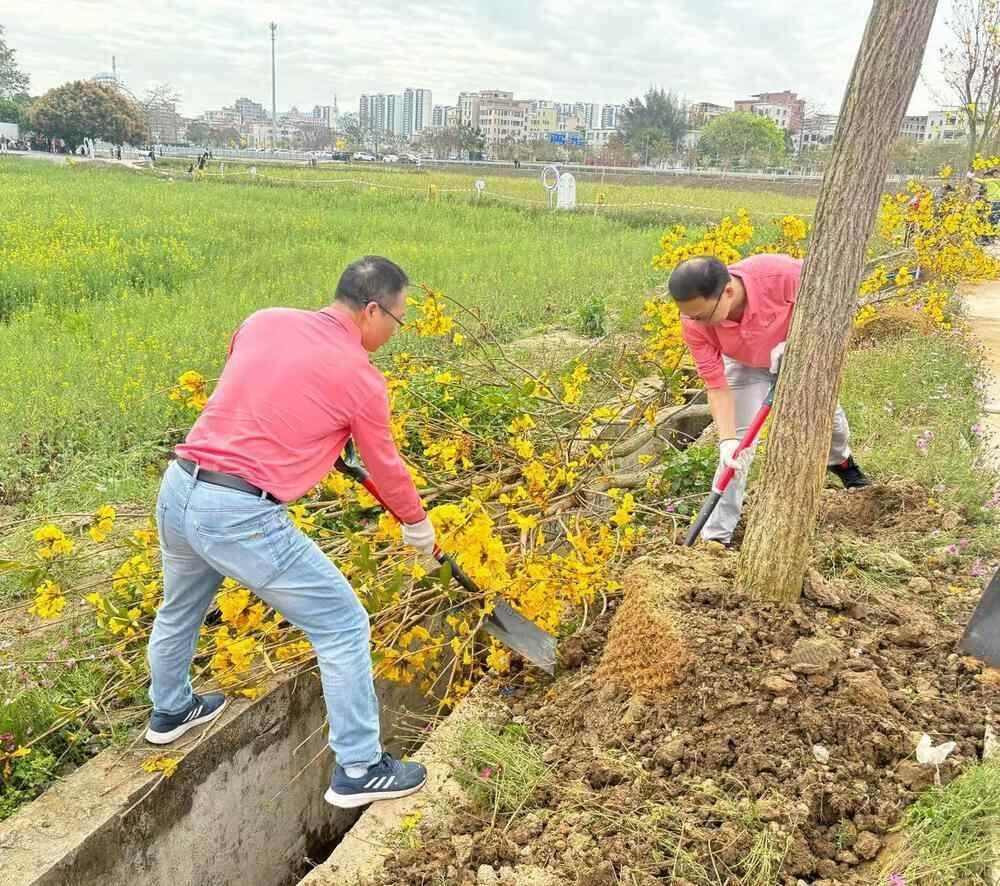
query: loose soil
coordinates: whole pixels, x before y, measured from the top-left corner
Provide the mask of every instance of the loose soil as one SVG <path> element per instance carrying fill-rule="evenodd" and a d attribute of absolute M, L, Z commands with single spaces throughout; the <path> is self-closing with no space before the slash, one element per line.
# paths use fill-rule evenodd
<path fill-rule="evenodd" d="M 511 721 L 522 724 L 541 748 L 552 775 L 515 817 L 496 820 L 471 802 L 446 821 L 416 829 L 417 848 L 400 850 L 388 864 L 382 884 L 476 883 L 599 886 L 655 884 L 870 884 L 902 840 L 893 830 L 903 810 L 936 775 L 913 756 L 921 732 L 959 745 L 939 771 L 944 783 L 981 756 L 985 724 L 1000 726 L 999 674 L 956 652 L 956 644 L 980 592 L 946 547 L 965 520 L 959 513 L 943 513 L 920 487 L 899 483 L 850 493 L 826 490 L 814 562 L 800 603 L 788 609 L 746 598 L 732 589 L 737 554 L 712 544 L 686 551 L 662 534 L 624 573 L 625 594 L 584 631 L 562 643 L 562 670 L 555 680 L 535 684 L 527 671 L 512 678 L 504 694 Z"/>

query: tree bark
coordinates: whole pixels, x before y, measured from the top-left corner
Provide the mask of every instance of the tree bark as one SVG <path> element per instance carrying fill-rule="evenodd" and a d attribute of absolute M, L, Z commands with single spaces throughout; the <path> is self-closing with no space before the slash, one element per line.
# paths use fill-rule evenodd
<path fill-rule="evenodd" d="M 737 583 L 746 592 L 769 599 L 794 603 L 800 594 L 813 536 L 832 432 L 832 418 L 838 395 L 867 245 L 883 189 L 892 147 L 917 78 L 936 6 L 936 0 L 875 0 L 850 78 L 816 212 L 815 224 L 778 387 L 760 496 L 750 518 L 739 561 Z"/>

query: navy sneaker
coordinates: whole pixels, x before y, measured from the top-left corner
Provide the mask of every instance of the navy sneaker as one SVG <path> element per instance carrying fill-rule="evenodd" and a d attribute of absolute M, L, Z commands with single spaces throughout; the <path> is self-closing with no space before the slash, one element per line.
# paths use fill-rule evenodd
<path fill-rule="evenodd" d="M 176 714 L 169 714 L 153 711 L 145 737 L 147 741 L 158 745 L 169 744 L 193 728 L 211 722 L 223 712 L 227 699 L 222 692 L 213 692 L 200 696 L 195 693 L 191 704 L 186 710 Z"/>
<path fill-rule="evenodd" d="M 357 778 L 350 778 L 342 766 L 336 764 L 330 786 L 325 795 L 325 800 L 332 805 L 342 808 L 355 808 L 375 801 L 399 798 L 419 791 L 426 782 L 426 769 L 422 764 L 410 761 L 406 762 L 395 759 L 390 753 L 383 753 L 379 761 L 369 767 L 365 774 Z"/>
<path fill-rule="evenodd" d="M 869 479 L 862 471 L 851 455 L 840 464 L 828 466 L 828 470 L 835 474 L 840 480 L 845 489 L 860 488 L 872 485 Z"/>

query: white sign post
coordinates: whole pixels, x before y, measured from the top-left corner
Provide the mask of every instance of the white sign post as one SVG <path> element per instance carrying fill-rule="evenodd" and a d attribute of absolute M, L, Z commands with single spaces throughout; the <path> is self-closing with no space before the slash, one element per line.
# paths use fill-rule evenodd
<path fill-rule="evenodd" d="M 576 188 L 575 177 L 569 172 L 560 174 L 558 182 L 557 199 L 556 209 L 560 210 L 573 210 L 576 206 Z"/>

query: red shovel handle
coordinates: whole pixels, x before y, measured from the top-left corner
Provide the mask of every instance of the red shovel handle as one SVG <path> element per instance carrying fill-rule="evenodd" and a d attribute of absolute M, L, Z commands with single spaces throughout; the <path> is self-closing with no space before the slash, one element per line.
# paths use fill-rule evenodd
<path fill-rule="evenodd" d="M 693 546 L 735 474 L 735 469 L 727 466 L 722 471 L 689 530 L 684 542 L 684 546 Z M 775 374 L 763 403 L 734 452 L 734 458 L 752 446 L 772 408 L 777 379 Z"/>

